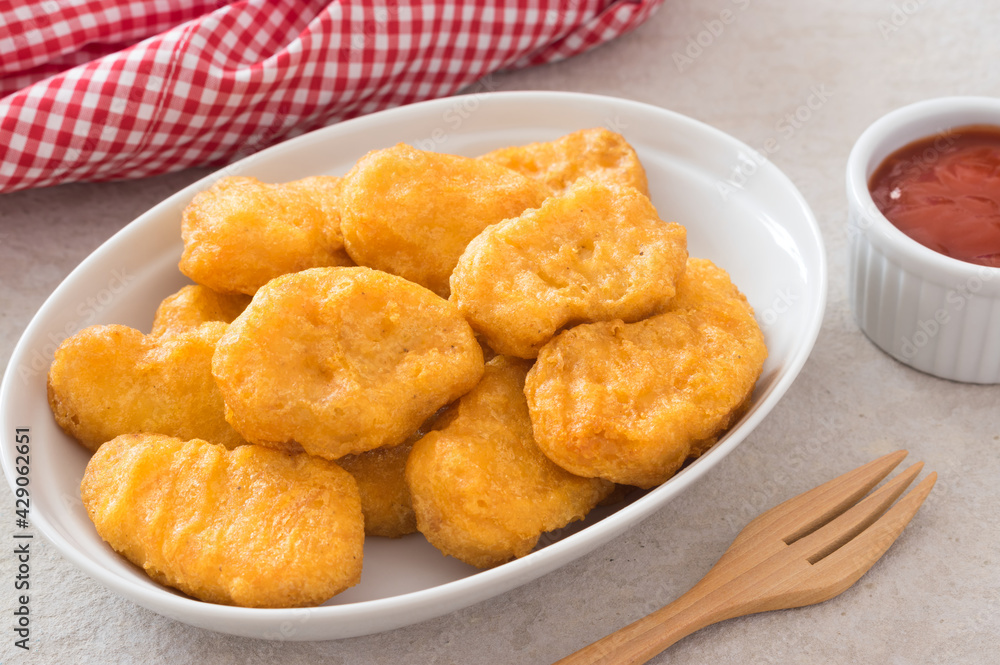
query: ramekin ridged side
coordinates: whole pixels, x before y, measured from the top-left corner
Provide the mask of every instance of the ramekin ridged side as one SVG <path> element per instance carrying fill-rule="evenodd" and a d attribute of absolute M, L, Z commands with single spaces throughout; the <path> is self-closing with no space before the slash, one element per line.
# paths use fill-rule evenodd
<path fill-rule="evenodd" d="M 860 328 L 877 346 L 897 360 L 934 376 L 970 383 L 1000 383 L 1000 322 L 1000 298 L 979 295 L 993 274 L 984 269 L 984 277 L 974 275 L 953 283 L 933 281 L 909 270 L 891 260 L 861 232 L 852 234 L 850 263 L 850 305 Z"/>

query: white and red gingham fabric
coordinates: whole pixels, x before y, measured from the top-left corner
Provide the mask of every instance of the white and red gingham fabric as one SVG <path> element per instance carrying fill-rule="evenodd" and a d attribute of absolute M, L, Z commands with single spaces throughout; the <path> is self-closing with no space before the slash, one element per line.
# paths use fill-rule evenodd
<path fill-rule="evenodd" d="M 475 0 L 241 0 L 0 0 L 0 192 L 69 182 L 141 177 L 196 165 L 218 165 L 319 126 L 373 111 L 454 93 L 491 72 L 553 62 L 597 46 L 641 24 L 663 0 Z"/>

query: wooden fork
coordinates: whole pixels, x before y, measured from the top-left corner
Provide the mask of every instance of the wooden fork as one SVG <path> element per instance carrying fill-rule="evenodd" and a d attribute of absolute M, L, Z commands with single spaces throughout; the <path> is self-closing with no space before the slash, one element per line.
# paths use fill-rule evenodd
<path fill-rule="evenodd" d="M 556 665 L 632 665 L 643 663 L 684 637 L 708 625 L 731 618 L 764 611 L 805 606 L 831 599 L 855 583 L 887 550 L 915 514 L 936 481 L 936 473 L 931 473 L 893 507 L 894 503 L 924 466 L 917 462 L 865 498 L 866 494 L 895 468 L 908 452 L 900 451 L 886 455 L 774 507 L 749 523 L 706 576 L 679 599 L 559 661 Z"/>

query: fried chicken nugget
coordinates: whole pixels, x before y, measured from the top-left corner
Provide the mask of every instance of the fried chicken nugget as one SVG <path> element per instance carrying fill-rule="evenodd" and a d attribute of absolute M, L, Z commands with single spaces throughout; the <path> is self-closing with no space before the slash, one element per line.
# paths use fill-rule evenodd
<path fill-rule="evenodd" d="M 213 373 L 224 397 L 227 420 L 251 442 L 274 447 L 296 442 L 309 453 L 330 459 L 401 443 L 438 409 L 473 388 L 483 372 L 482 352 L 473 332 L 454 305 L 422 287 L 399 277 L 362 267 L 315 268 L 277 278 L 260 289 L 247 309 L 232 323 L 218 345 L 213 361 Z"/>
<path fill-rule="evenodd" d="M 208 322 L 189 330 L 165 336 L 146 335 L 135 329 L 121 325 L 99 325 L 86 328 L 64 341 L 55 353 L 48 377 L 48 396 L 50 407 L 59 426 L 91 451 L 95 451 L 105 442 L 122 434 L 141 432 L 159 433 L 186 439 L 199 438 L 232 447 L 244 444 L 244 440 L 225 420 L 222 396 L 211 374 L 211 364 L 216 344 L 227 328 L 223 322 Z"/>
<path fill-rule="evenodd" d="M 104 444 L 88 463 L 81 486 L 81 499 L 100 537 L 156 581 L 207 602 L 250 607 L 297 607 L 317 605 L 360 581 L 364 532 L 359 493 L 352 477 L 334 463 L 304 454 L 288 455 L 258 446 L 245 446 L 232 450 L 200 440 L 184 441 L 163 435 L 123 435 Z"/>
<path fill-rule="evenodd" d="M 498 353 L 534 359 L 540 347 L 567 324 L 617 319 L 637 321 L 660 309 L 674 296 L 676 279 L 684 270 L 687 258 L 685 228 L 677 223 L 664 223 L 647 197 L 632 187 L 605 184 L 583 178 L 563 195 L 548 198 L 540 207 L 489 227 L 469 244 L 451 276 L 451 298 L 470 323 Z"/>
<path fill-rule="evenodd" d="M 365 524 L 366 535 L 397 538 L 417 531 L 411 496 L 405 478 L 405 467 L 414 443 L 431 430 L 443 408 L 429 418 L 401 444 L 394 446 L 385 446 L 357 454 L 347 455 L 337 459 L 336 463 L 349 472 L 355 478 L 360 492 Z"/>
<path fill-rule="evenodd" d="M 410 495 L 405 479 L 405 466 L 416 437 L 412 436 L 405 443 L 394 446 L 381 447 L 358 454 L 341 457 L 335 461 L 353 476 L 359 486 L 366 535 L 396 538 L 416 532 L 416 522 Z"/>
<path fill-rule="evenodd" d="M 551 460 L 575 474 L 648 488 L 666 481 L 680 468 L 685 459 L 706 449 L 732 422 L 749 399 L 767 354 L 763 336 L 749 304 L 723 271 L 707 260 L 690 259 L 667 312 L 633 324 L 616 321 L 579 325 L 560 334 L 542 349 L 526 381 L 525 392 L 538 445 Z"/>
<path fill-rule="evenodd" d="M 340 177 L 316 176 L 281 184 L 267 184 L 251 177 L 236 176 L 219 179 L 210 189 L 196 195 L 183 212 L 182 221 L 183 254 L 179 264 L 180 271 L 193 280 L 221 293 L 254 294 L 258 288 L 274 277 L 312 267 L 353 265 L 343 246 L 343 236 L 340 229 Z"/>
<path fill-rule="evenodd" d="M 151 332 L 152 336 L 164 336 L 188 331 L 204 323 L 219 321 L 229 324 L 244 310 L 251 300 L 250 296 L 242 294 L 221 294 L 201 285 L 188 285 L 162 301 L 156 312 Z"/>
<path fill-rule="evenodd" d="M 467 244 L 486 227 L 507 218 L 519 216 L 524 210 L 538 206 L 550 193 L 546 186 L 499 165 L 466 157 L 422 151 L 403 144 L 391 148 L 373 151 L 361 159 L 345 177 L 341 194 L 343 234 L 347 251 L 356 263 L 398 275 L 424 286 L 445 298 L 449 292 L 449 276 Z"/>
<path fill-rule="evenodd" d="M 645 171 L 635 151 L 621 135 L 603 128 L 592 128 L 571 133 L 554 141 L 507 147 L 482 155 L 480 159 L 502 165 L 546 184 L 553 192 L 558 193 L 570 188 L 578 179 L 586 177 L 610 184 L 631 186 L 648 196 L 648 185 Z"/>
<path fill-rule="evenodd" d="M 411 493 L 419 531 L 442 552 L 483 569 L 528 554 L 534 548 L 541 534 L 582 518 L 615 487 L 611 482 L 574 476 L 547 460 L 532 438 L 532 427 L 523 392 L 524 381 L 530 362 L 498 355 L 487 364 L 485 374 L 476 388 L 449 407 L 439 419 L 434 430 L 415 443 L 405 470 Z"/>

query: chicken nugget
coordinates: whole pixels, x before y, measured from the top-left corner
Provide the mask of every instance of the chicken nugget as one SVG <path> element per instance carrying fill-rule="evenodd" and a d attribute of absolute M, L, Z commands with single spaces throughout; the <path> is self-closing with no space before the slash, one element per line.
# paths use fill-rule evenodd
<path fill-rule="evenodd" d="M 406 477 L 411 493 L 419 531 L 443 553 L 484 569 L 527 554 L 534 548 L 541 534 L 585 517 L 594 506 L 615 488 L 611 482 L 574 476 L 549 461 L 533 441 L 531 423 L 523 392 L 524 378 L 531 363 L 499 355 L 489 362 L 481 383 L 442 414 L 432 431 L 415 443 L 407 463 Z"/>
<path fill-rule="evenodd" d="M 316 176 L 281 184 L 268 184 L 251 177 L 236 176 L 219 179 L 210 189 L 196 195 L 182 213 L 183 254 L 178 267 L 189 278 L 218 292 L 251 294 L 272 278 L 312 267 L 353 265 L 344 249 L 340 223 L 340 177 Z"/>
<path fill-rule="evenodd" d="M 405 478 L 405 467 L 414 443 L 428 432 L 444 409 L 441 409 L 427 420 L 401 444 L 394 446 L 385 446 L 357 454 L 347 455 L 336 460 L 337 464 L 349 472 L 355 478 L 361 495 L 362 509 L 365 519 L 365 535 L 396 538 L 416 532 L 416 523 L 410 494 Z"/>
<path fill-rule="evenodd" d="M 674 294 L 676 280 L 686 267 L 686 228 L 676 223 L 663 223 L 649 199 L 634 188 L 582 179 L 565 194 L 547 199 L 540 207 L 489 227 L 469 244 L 451 276 L 451 297 L 470 323 L 498 353 L 533 359 L 541 346 L 567 324 L 617 319 L 634 322 L 662 309 Z"/>
<path fill-rule="evenodd" d="M 157 309 L 150 334 L 154 336 L 162 336 L 188 331 L 204 323 L 218 321 L 230 324 L 246 307 L 250 301 L 250 296 L 243 294 L 221 294 L 201 285 L 187 285 L 177 292 L 163 300 Z"/>
<path fill-rule="evenodd" d="M 186 439 L 200 438 L 232 448 L 246 442 L 225 420 L 222 396 L 212 376 L 211 364 L 216 344 L 228 326 L 221 322 L 209 322 L 189 330 L 161 337 L 149 335 L 123 325 L 99 325 L 85 328 L 64 341 L 55 353 L 48 377 L 48 400 L 56 421 L 62 429 L 92 451 L 118 435 L 139 432 L 159 433 Z"/>
<path fill-rule="evenodd" d="M 409 491 L 405 481 L 405 468 L 408 457 L 417 436 L 412 436 L 405 442 L 395 446 L 381 447 L 358 454 L 341 457 L 335 461 L 353 476 L 359 486 L 366 535 L 396 538 L 415 532 L 416 523 Z"/>
<path fill-rule="evenodd" d="M 543 347 L 526 381 L 525 392 L 538 445 L 551 460 L 573 473 L 648 488 L 668 480 L 688 457 L 699 454 L 732 424 L 749 399 L 767 355 L 763 335 L 746 300 L 723 271 L 707 260 L 690 259 L 667 312 L 635 323 L 616 321 L 585 324 L 564 331 Z"/>
<path fill-rule="evenodd" d="M 356 263 L 398 275 L 424 286 L 445 298 L 449 292 L 449 276 L 468 242 L 489 225 L 520 214 L 525 210 L 539 205 L 551 193 L 544 185 L 499 165 L 466 157 L 422 151 L 403 144 L 391 148 L 374 151 L 362 158 L 345 177 L 341 194 L 343 235 L 347 252 Z"/>
<path fill-rule="evenodd" d="M 258 446 L 245 446 L 232 450 L 200 440 L 184 441 L 164 435 L 123 435 L 104 444 L 87 465 L 81 486 L 81 499 L 100 536 L 116 550 L 158 582 L 206 602 L 249 607 L 297 607 L 317 605 L 360 581 L 364 532 L 359 493 L 352 477 L 334 463 L 304 454 L 290 455 Z"/>
<path fill-rule="evenodd" d="M 564 191 L 580 178 L 588 178 L 611 184 L 631 186 L 648 195 L 648 186 L 645 171 L 635 151 L 621 135 L 603 128 L 592 128 L 571 133 L 554 141 L 507 147 L 482 155 L 480 159 L 502 165 L 544 183 L 555 193 Z"/>
<path fill-rule="evenodd" d="M 401 443 L 438 409 L 473 388 L 483 372 L 482 352 L 472 330 L 453 304 L 426 289 L 399 277 L 362 267 L 316 268 L 277 278 L 260 289 L 247 309 L 233 322 L 217 346 L 212 370 L 224 397 L 227 420 L 250 442 L 275 447 L 297 442 L 309 453 L 330 459 Z"/>

